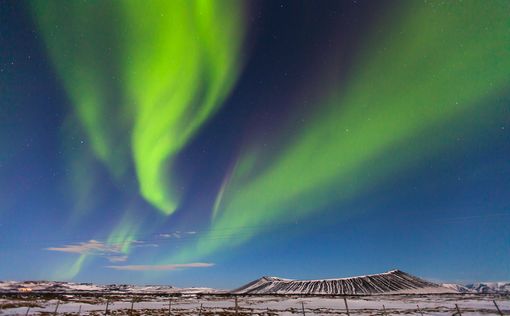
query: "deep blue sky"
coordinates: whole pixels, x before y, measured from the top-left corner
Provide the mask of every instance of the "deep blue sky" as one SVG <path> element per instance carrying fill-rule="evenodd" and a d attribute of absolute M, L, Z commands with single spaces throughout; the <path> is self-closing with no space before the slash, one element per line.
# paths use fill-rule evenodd
<path fill-rule="evenodd" d="M 450 54 L 441 52 L 442 43 L 429 42 L 427 24 L 409 26 L 405 23 L 420 22 L 429 3 L 414 1 L 412 6 L 396 1 L 262 1 L 246 2 L 243 19 L 242 48 L 237 53 L 239 72 L 227 95 L 174 156 L 167 158 L 168 176 L 180 196 L 176 210 L 171 215 L 162 213 L 139 192 L 139 183 L 128 141 L 126 159 L 129 169 L 119 182 L 93 152 L 91 136 L 78 117 L 68 88 L 75 83 L 60 77 L 57 59 L 48 54 L 48 42 L 37 22 L 37 10 L 21 0 L 0 2 L 0 279 L 52 279 L 104 283 L 164 284 L 232 288 L 264 275 L 303 279 L 331 278 L 382 272 L 396 268 L 435 281 L 462 282 L 510 279 L 510 83 L 510 66 L 504 59 L 510 55 L 510 40 L 504 43 L 483 42 L 504 48 L 495 55 L 469 43 Z M 317 156 L 338 145 L 330 152 L 349 152 L 331 131 L 331 137 L 315 132 L 317 125 L 306 122 L 338 119 L 338 129 L 351 108 L 340 101 L 322 101 L 326 99 L 341 100 L 356 88 L 349 84 L 371 72 L 362 69 L 387 69 L 366 57 L 393 49 L 406 51 L 406 42 L 393 35 L 408 29 L 417 31 L 418 48 L 406 62 L 426 65 L 403 74 L 398 70 L 382 75 L 390 94 L 367 83 L 365 95 L 378 93 L 387 119 L 403 123 L 411 117 L 398 118 L 409 104 L 383 105 L 385 98 L 399 100 L 420 92 L 421 82 L 431 83 L 430 102 L 442 102 L 443 90 L 434 92 L 435 82 L 456 62 L 476 75 L 477 64 L 490 57 L 498 66 L 486 75 L 448 79 L 460 97 L 468 95 L 473 106 L 457 110 L 392 143 L 386 145 L 345 179 L 336 176 L 324 183 L 313 177 L 298 178 L 289 172 L 284 185 L 280 192 L 265 192 L 253 184 L 269 170 L 300 142 L 299 134 L 320 136 Z M 226 183 L 225 205 L 245 205 L 243 212 L 260 212 L 255 206 L 252 210 L 242 197 L 252 194 L 263 199 L 275 199 L 281 210 L 263 209 L 264 220 L 248 221 L 233 220 L 230 225 L 214 224 L 235 211 L 219 208 L 220 220 L 211 215 Z M 262 154 L 255 156 L 257 174 L 226 182 L 249 150 Z M 129 271 L 113 269 L 106 266 L 149 267 L 210 262 L 209 267 L 179 269 L 174 271 Z M 289 202 L 277 200 L 299 181 L 316 181 L 319 193 L 303 191 Z M 462 80 L 482 81 L 492 88 L 473 96 L 463 90 Z M 437 1 L 437 7 L 425 12 L 440 21 L 443 13 L 457 14 L 459 7 L 441 7 Z M 491 11 L 477 15 L 469 6 L 460 8 L 482 28 Z M 312 173 L 327 168 L 313 159 L 301 165 Z M 446 35 L 464 44 L 455 27 L 445 22 Z M 498 15 L 487 30 L 498 41 Z M 359 141 L 369 149 L 378 147 L 358 132 Z M 439 56 L 432 65 L 425 55 L 428 48 Z M 106 120 L 115 127 L 120 117 L 107 114 Z M 445 104 L 431 109 L 431 117 L 449 106 Z M 215 249 L 205 251 L 193 249 L 201 243 Z M 339 187 L 355 187 L 353 195 Z M 494 1 L 495 10 L 506 3 Z M 471 54 L 481 58 L 462 59 Z M 67 2 L 61 1 L 58 6 L 65 8 Z M 115 27 L 118 20 L 108 20 Z"/>

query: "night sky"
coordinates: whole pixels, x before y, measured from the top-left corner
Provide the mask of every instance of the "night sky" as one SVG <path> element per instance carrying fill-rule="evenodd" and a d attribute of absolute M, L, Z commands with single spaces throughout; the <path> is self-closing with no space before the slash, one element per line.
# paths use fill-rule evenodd
<path fill-rule="evenodd" d="M 232 288 L 263 275 L 303 279 L 332 278 L 383 272 L 396 268 L 434 281 L 463 282 L 510 280 L 510 2 L 505 0 L 399 1 L 239 1 L 235 0 L 109 1 L 12 1 L 0 1 L 0 279 L 28 280 L 43 279 L 106 283 L 164 284 Z"/>

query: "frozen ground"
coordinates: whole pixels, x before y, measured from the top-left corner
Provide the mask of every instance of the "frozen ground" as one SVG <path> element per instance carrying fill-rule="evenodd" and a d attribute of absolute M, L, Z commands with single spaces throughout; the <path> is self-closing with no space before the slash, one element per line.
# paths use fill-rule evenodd
<path fill-rule="evenodd" d="M 173 297 L 154 295 L 135 296 L 131 295 L 102 295 L 98 296 L 76 295 L 46 296 L 40 295 L 28 294 L 22 295 L 0 296 L 0 315 L 28 315 L 46 315 L 53 315 L 59 301 L 57 315 L 77 315 L 81 309 L 81 315 L 104 315 L 108 298 L 108 309 L 110 315 L 169 315 L 169 303 L 171 303 L 171 315 L 235 315 L 235 298 L 231 296 L 211 295 L 198 296 L 190 294 L 179 297 Z M 455 313 L 455 303 L 459 306 L 462 315 L 498 315 L 493 299 L 497 302 L 504 315 L 510 315 L 510 295 L 451 294 L 432 295 L 377 295 L 357 297 L 347 297 L 348 307 L 351 315 L 420 315 L 419 307 L 423 315 L 451 315 Z M 347 315 L 343 297 L 333 297 L 266 296 L 238 296 L 238 315 L 303 315 L 303 305 L 305 315 Z M 134 297 L 133 312 L 129 312 Z"/>

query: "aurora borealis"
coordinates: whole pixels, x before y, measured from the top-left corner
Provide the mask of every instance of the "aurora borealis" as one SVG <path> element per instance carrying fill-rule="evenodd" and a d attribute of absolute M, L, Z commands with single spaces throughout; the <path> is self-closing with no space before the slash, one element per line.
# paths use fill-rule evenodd
<path fill-rule="evenodd" d="M 136 0 L 118 1 L 57 1 L 5 2 L 1 4 L 0 142 L 0 239 L 6 259 L 0 261 L 0 279 L 44 278 L 227 287 L 266 274 L 302 279 L 374 273 L 396 268 L 440 280 L 507 279 L 510 274 L 510 230 L 510 159 L 510 4 L 506 1 L 249 1 L 151 1 L 149 5 Z M 34 259 L 42 263 L 37 267 L 24 267 Z"/>
<path fill-rule="evenodd" d="M 88 136 L 95 155 L 109 167 L 114 175 L 120 175 L 130 159 L 134 162 L 141 195 L 165 214 L 170 214 L 176 209 L 177 198 L 166 171 L 167 165 L 198 128 L 220 105 L 235 79 L 239 66 L 239 52 L 243 26 L 241 21 L 242 11 L 239 3 L 232 1 L 213 2 L 209 1 L 155 1 L 148 5 L 135 1 L 95 3 L 75 2 L 65 6 L 57 2 L 46 3 L 34 2 L 34 15 L 40 25 L 48 50 L 75 107 L 76 113 Z"/>

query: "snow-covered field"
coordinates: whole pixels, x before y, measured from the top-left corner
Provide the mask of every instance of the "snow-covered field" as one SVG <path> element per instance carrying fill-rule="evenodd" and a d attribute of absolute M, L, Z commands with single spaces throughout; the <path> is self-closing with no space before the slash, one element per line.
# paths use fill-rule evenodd
<path fill-rule="evenodd" d="M 482 283 L 464 286 L 453 284 L 436 284 L 397 270 L 393 270 L 385 273 L 347 278 L 319 280 L 293 280 L 274 277 L 263 277 L 230 292 L 208 288 L 180 288 L 156 285 L 143 286 L 114 284 L 100 285 L 85 283 L 42 281 L 0 281 L 0 315 L 186 315 L 348 315 L 393 315 L 452 315 L 460 311 L 461 315 L 510 315 L 510 282 Z"/>
<path fill-rule="evenodd" d="M 57 315 L 64 315 L 100 315 L 104 315 L 108 298 L 108 309 L 110 315 L 169 315 L 169 305 L 171 315 L 236 315 L 235 297 L 231 296 L 211 295 L 198 295 L 188 294 L 181 297 L 173 297 L 153 295 L 147 295 L 136 297 L 129 295 L 94 296 L 86 295 L 61 295 L 58 299 L 30 294 L 25 296 L 3 296 L 0 300 L 0 315 L 28 315 L 46 315 L 53 315 L 58 304 Z M 421 315 L 451 315 L 455 313 L 457 303 L 462 315 L 499 315 L 493 301 L 497 302 L 504 315 L 510 315 L 510 296 L 506 295 L 455 294 L 429 295 L 387 295 L 355 296 L 346 297 L 350 315 Z M 294 296 L 239 296 L 237 314 L 242 315 L 303 315 L 303 306 L 305 315 L 347 315 L 343 297 L 324 297 L 316 296 L 312 297 Z M 132 314 L 130 308 L 135 297 Z"/>

